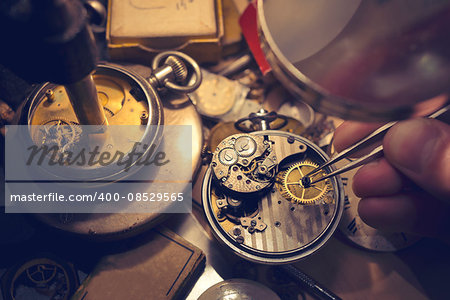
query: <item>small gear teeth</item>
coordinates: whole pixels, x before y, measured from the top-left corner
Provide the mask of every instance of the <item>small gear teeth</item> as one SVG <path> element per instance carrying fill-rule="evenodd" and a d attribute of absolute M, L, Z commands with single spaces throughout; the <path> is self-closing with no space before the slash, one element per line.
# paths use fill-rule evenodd
<path fill-rule="evenodd" d="M 301 180 L 303 176 L 318 166 L 317 164 L 306 159 L 305 161 L 294 164 L 286 171 L 279 174 L 279 179 L 281 179 L 280 190 L 282 196 L 293 203 L 304 204 L 312 204 L 324 197 L 329 189 L 330 185 L 329 180 L 325 180 L 307 188 L 303 187 Z"/>
<path fill-rule="evenodd" d="M 110 109 L 106 107 L 103 107 L 104 110 L 108 118 L 109 117 L 113 117 L 115 115 L 113 111 Z"/>
<path fill-rule="evenodd" d="M 188 73 L 187 68 L 184 62 L 180 59 L 174 56 L 169 56 L 164 63 L 172 67 L 174 73 L 175 79 L 175 81 L 179 82 L 183 82 L 187 77 Z"/>

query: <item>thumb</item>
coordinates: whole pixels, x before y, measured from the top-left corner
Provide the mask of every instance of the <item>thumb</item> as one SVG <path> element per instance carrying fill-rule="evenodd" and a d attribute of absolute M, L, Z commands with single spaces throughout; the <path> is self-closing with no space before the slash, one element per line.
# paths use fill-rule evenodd
<path fill-rule="evenodd" d="M 426 191 L 440 199 L 450 202 L 450 126 L 437 120 L 429 119 L 414 119 L 400 122 L 390 129 L 386 135 L 383 142 L 385 156 L 390 163 L 419 186 Z"/>

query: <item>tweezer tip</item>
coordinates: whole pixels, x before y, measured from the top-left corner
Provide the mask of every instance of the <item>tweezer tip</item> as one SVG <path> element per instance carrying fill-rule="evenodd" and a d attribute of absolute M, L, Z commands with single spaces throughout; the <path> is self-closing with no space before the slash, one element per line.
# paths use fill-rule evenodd
<path fill-rule="evenodd" d="M 305 177 L 309 177 L 313 174 L 317 173 L 319 171 L 323 168 L 323 166 L 319 166 L 315 168 L 305 175 L 303 176 Z"/>

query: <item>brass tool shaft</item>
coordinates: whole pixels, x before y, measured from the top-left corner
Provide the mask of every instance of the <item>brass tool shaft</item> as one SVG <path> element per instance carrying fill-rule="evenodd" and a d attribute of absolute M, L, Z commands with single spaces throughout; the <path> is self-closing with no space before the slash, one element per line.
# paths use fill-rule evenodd
<path fill-rule="evenodd" d="M 107 125 L 108 123 L 102 106 L 99 102 L 96 87 L 92 75 L 88 75 L 79 81 L 71 84 L 64 85 L 71 103 L 80 125 Z"/>

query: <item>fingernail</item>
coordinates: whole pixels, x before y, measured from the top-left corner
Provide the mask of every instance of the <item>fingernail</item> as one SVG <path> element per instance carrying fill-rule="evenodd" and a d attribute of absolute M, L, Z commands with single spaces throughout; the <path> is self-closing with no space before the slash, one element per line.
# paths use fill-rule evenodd
<path fill-rule="evenodd" d="M 432 154 L 440 133 L 438 129 L 426 119 L 415 119 L 413 120 L 403 121 L 394 126 L 387 134 L 384 141 L 384 152 L 389 161 L 398 167 L 400 167 L 417 173 L 422 171 L 426 166 Z"/>

